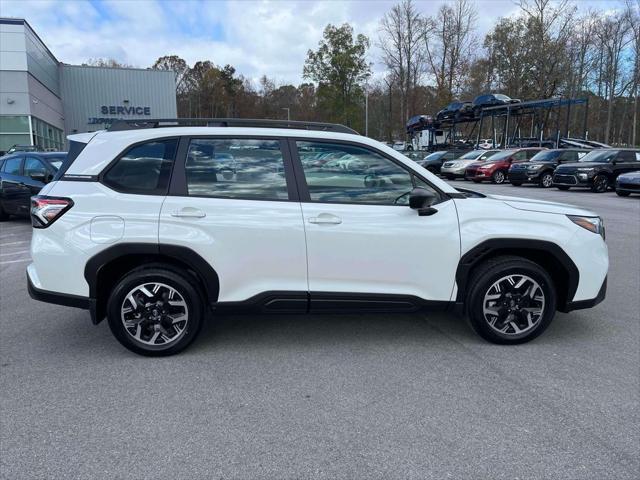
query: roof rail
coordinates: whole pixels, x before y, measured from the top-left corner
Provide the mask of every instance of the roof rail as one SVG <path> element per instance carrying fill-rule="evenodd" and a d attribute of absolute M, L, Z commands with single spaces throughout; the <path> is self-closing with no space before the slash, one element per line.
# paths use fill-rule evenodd
<path fill-rule="evenodd" d="M 179 118 L 175 119 L 144 119 L 130 120 L 116 119 L 106 131 L 117 131 L 154 128 L 173 127 L 203 126 L 206 127 L 242 127 L 265 128 L 280 128 L 289 129 L 312 130 L 354 134 L 358 135 L 358 132 L 344 125 L 328 123 L 284 120 L 266 119 L 213 118 Z"/>

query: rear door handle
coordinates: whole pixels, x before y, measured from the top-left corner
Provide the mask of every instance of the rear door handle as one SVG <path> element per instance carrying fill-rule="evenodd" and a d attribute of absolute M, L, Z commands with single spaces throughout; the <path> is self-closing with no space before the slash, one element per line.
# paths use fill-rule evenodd
<path fill-rule="evenodd" d="M 185 207 L 180 209 L 174 210 L 171 214 L 171 216 L 176 217 L 198 218 L 202 218 L 206 216 L 206 213 L 199 209 L 192 207 Z"/>
<path fill-rule="evenodd" d="M 342 220 L 341 218 L 332 214 L 325 213 L 321 213 L 316 217 L 312 217 L 308 219 L 309 223 L 316 224 L 323 224 L 327 225 L 336 224 L 341 224 Z"/>

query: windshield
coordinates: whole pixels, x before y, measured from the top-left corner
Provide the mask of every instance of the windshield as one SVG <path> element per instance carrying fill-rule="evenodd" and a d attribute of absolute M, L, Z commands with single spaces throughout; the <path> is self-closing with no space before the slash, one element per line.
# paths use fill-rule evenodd
<path fill-rule="evenodd" d="M 430 160 L 436 160 L 442 157 L 446 152 L 447 151 L 437 151 L 439 152 L 435 152 L 428 155 L 424 158 L 425 161 Z"/>
<path fill-rule="evenodd" d="M 553 160 L 560 156 L 563 152 L 559 150 L 545 150 L 547 151 L 542 151 L 533 156 L 530 160 L 530 162 L 547 161 Z"/>
<path fill-rule="evenodd" d="M 463 160 L 470 159 L 475 159 L 479 157 L 484 153 L 486 153 L 486 150 L 473 150 L 459 157 L 459 159 Z"/>
<path fill-rule="evenodd" d="M 506 150 L 497 153 L 489 158 L 490 161 L 499 160 L 505 159 L 508 158 L 516 152 L 512 150 Z"/>
<path fill-rule="evenodd" d="M 579 160 L 579 162 L 597 162 L 604 163 L 609 162 L 618 155 L 618 150 L 597 150 L 589 153 Z"/>

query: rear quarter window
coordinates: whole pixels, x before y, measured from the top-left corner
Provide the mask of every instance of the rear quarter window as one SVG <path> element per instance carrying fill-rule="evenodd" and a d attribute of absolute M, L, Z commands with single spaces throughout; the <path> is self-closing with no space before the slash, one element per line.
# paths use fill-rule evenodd
<path fill-rule="evenodd" d="M 124 193 L 154 195 L 166 195 L 179 139 L 174 139 L 156 140 L 133 146 L 120 156 L 104 175 L 102 180 L 104 184 L 117 191 Z"/>

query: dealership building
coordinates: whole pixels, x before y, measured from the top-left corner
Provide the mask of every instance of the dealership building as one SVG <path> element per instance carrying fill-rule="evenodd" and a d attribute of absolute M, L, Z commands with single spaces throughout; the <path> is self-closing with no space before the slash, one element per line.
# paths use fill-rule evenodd
<path fill-rule="evenodd" d="M 31 27 L 25 19 L 0 18 L 0 152 L 4 152 L 14 145 L 34 145 L 43 150 L 64 150 L 66 135 L 103 129 L 116 119 L 177 118 L 174 72 L 148 69 L 116 68 L 70 65 L 60 63 Z"/>

